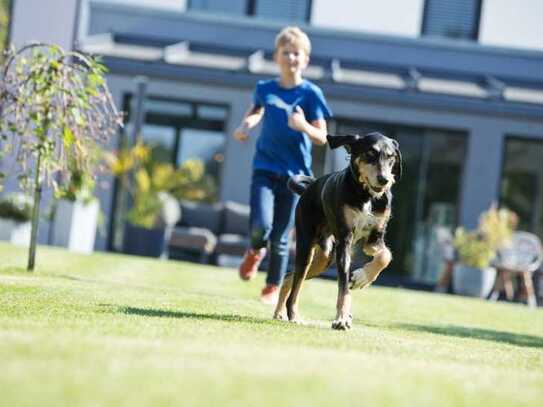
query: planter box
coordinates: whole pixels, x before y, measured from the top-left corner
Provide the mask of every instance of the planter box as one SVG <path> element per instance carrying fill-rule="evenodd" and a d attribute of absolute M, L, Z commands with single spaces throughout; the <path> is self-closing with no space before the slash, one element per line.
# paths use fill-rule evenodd
<path fill-rule="evenodd" d="M 0 218 L 0 240 L 4 240 L 16 245 L 25 246 L 29 246 L 30 242 L 31 234 L 31 222 L 16 222 L 10 219 Z"/>
<path fill-rule="evenodd" d="M 53 223 L 53 232 L 52 245 L 65 247 L 72 251 L 88 254 L 93 252 L 94 248 L 96 233 L 99 211 L 99 204 L 98 200 L 94 200 L 86 204 L 78 201 L 59 200 Z"/>
<path fill-rule="evenodd" d="M 496 270 L 492 267 L 488 267 L 484 269 L 480 269 L 467 266 L 460 264 L 455 264 L 453 271 L 453 291 L 457 294 L 482 298 L 487 298 L 491 291 L 494 285 L 496 277 Z"/>
<path fill-rule="evenodd" d="M 127 254 L 151 257 L 166 257 L 166 243 L 168 232 L 166 228 L 162 228 L 148 229 L 134 225 L 130 223 L 126 223 L 124 232 L 123 247 L 123 252 Z"/>

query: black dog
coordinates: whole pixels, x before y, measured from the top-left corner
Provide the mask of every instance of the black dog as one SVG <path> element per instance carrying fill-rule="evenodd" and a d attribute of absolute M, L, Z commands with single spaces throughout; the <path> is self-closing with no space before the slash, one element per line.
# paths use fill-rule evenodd
<path fill-rule="evenodd" d="M 363 136 L 356 135 L 326 136 L 332 150 L 343 145 L 350 155 L 350 165 L 342 171 L 332 173 L 317 179 L 305 176 L 294 176 L 289 179 L 289 188 L 302 196 L 296 208 L 296 248 L 295 271 L 286 276 L 273 318 L 301 322 L 298 310 L 298 298 L 303 281 L 321 274 L 331 264 L 335 250 L 339 286 L 336 318 L 331 325 L 333 329 L 348 330 L 352 324 L 350 288 L 363 288 L 372 283 L 391 260 L 391 251 L 385 246 L 384 235 L 390 212 L 392 195 L 390 189 L 401 173 L 401 155 L 397 141 L 376 132 Z M 350 277 L 351 249 L 360 240 L 365 254 L 374 258 L 362 268 L 355 270 Z"/>

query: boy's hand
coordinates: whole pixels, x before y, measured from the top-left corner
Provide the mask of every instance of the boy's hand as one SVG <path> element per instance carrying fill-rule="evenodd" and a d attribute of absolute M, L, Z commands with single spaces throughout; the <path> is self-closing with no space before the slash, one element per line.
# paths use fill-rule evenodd
<path fill-rule="evenodd" d="M 234 131 L 234 135 L 233 135 L 236 140 L 241 141 L 243 142 L 248 140 L 249 138 L 249 129 L 248 125 L 244 122 Z"/>
<path fill-rule="evenodd" d="M 289 115 L 288 120 L 288 126 L 293 129 L 302 132 L 304 132 L 308 123 L 306 120 L 305 115 L 302 108 L 300 106 L 296 106 L 296 107 L 293 112 Z"/>

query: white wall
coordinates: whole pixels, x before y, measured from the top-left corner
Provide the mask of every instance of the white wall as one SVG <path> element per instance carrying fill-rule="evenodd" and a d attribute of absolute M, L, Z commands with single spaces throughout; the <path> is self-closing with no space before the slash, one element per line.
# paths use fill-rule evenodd
<path fill-rule="evenodd" d="M 543 50 L 543 0 L 484 0 L 482 9 L 479 40 L 481 44 L 521 48 Z"/>
<path fill-rule="evenodd" d="M 413 37 L 418 37 L 421 30 L 424 0 L 314 0 L 311 20 L 311 24 L 315 26 L 344 30 L 357 31 Z"/>
<path fill-rule="evenodd" d="M 74 27 L 78 2 L 77 0 L 14 0 L 10 39 L 12 43 L 18 47 L 32 41 L 48 42 L 57 44 L 66 49 L 71 49 L 73 41 Z"/>

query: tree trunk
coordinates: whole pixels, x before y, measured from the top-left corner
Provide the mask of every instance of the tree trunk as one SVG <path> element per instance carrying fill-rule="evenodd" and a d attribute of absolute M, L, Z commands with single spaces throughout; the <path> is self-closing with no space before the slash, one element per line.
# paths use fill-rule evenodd
<path fill-rule="evenodd" d="M 37 159 L 35 179 L 34 184 L 34 199 L 32 215 L 32 220 L 31 239 L 29 249 L 28 263 L 27 267 L 27 271 L 31 272 L 34 271 L 37 240 L 38 231 L 39 223 L 39 214 L 41 197 L 42 187 L 40 180 L 41 158 L 41 149 L 38 149 L 38 155 Z"/>

